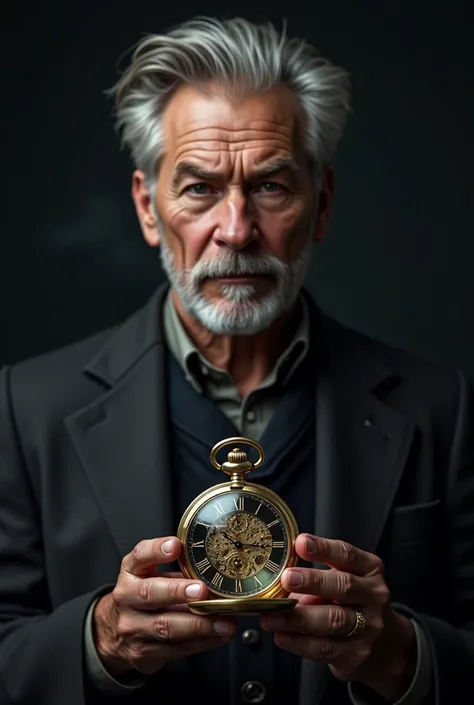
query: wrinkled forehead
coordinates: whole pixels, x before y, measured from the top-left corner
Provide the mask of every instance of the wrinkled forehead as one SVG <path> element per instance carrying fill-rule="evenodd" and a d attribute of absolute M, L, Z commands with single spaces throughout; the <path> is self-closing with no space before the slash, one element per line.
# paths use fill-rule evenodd
<path fill-rule="evenodd" d="M 293 93 L 284 86 L 278 86 L 264 93 L 255 94 L 244 98 L 234 99 L 217 89 L 213 90 L 208 87 L 204 90 L 185 85 L 177 91 L 166 108 L 163 120 L 164 154 L 174 165 L 182 159 L 192 157 L 209 162 L 229 161 L 243 159 L 258 164 L 277 158 L 293 158 L 296 163 L 303 158 L 304 117 L 303 113 Z"/>

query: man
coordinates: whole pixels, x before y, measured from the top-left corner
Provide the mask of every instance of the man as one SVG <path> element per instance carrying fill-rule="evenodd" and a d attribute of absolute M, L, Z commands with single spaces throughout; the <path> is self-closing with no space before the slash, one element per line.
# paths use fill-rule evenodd
<path fill-rule="evenodd" d="M 471 672 L 474 665 L 474 451 L 470 391 L 463 375 L 431 365 L 345 328 L 323 314 L 301 288 L 313 244 L 325 237 L 335 188 L 331 161 L 349 109 L 348 76 L 303 42 L 239 19 L 222 22 L 200 19 L 142 41 L 115 89 L 118 125 L 135 161 L 132 194 L 144 238 L 159 250 L 171 287 L 160 288 L 149 303 L 122 325 L 64 349 L 2 370 L 0 389 L 0 703 L 7 705 L 71 705 L 119 703 L 400 703 L 412 705 L 472 702 Z M 301 566 L 282 573 L 282 584 L 299 603 L 288 616 L 236 619 L 193 616 L 185 604 L 208 596 L 205 584 L 183 578 L 175 569 L 181 545 L 175 535 L 180 516 L 196 494 L 219 481 L 208 461 L 213 443 L 238 433 L 261 440 L 268 458 L 257 480 L 278 492 L 293 510 L 302 532 L 296 544 Z"/>

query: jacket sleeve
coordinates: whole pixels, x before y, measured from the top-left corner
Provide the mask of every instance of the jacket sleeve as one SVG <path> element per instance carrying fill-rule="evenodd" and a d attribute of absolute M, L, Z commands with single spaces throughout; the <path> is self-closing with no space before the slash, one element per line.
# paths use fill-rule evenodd
<path fill-rule="evenodd" d="M 0 371 L 0 702 L 5 705 L 82 705 L 96 702 L 95 696 L 87 697 L 87 685 L 83 676 L 83 639 L 85 619 L 89 606 L 103 590 L 80 596 L 51 610 L 42 543 L 40 514 L 22 456 L 10 402 L 9 385 L 9 372 L 6 367 Z"/>
<path fill-rule="evenodd" d="M 433 672 L 433 685 L 432 698 L 428 701 L 437 705 L 470 705 L 473 701 L 474 643 L 474 391 L 463 375 L 459 373 L 459 398 L 457 419 L 451 449 L 450 462 L 446 476 L 445 505 L 447 534 L 439 550 L 439 579 L 447 588 L 436 592 L 446 595 L 447 605 L 439 611 L 446 614 L 445 620 L 426 614 L 412 614 L 424 630 L 432 656 Z"/>
<path fill-rule="evenodd" d="M 415 672 L 412 681 L 407 690 L 393 705 L 426 705 L 430 702 L 429 697 L 432 690 L 432 680 L 431 675 L 432 669 L 431 656 L 431 652 L 422 629 L 418 625 L 415 619 L 412 620 L 415 633 L 417 652 L 417 656 Z M 384 703 L 384 700 L 376 695 L 372 690 L 356 682 L 352 682 L 348 684 L 348 691 L 351 705 L 373 705 L 376 701 Z"/>

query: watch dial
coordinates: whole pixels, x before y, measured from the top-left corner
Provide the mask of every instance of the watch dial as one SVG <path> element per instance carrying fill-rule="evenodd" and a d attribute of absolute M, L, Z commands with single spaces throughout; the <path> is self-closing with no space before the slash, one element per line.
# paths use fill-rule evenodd
<path fill-rule="evenodd" d="M 226 596 L 243 597 L 255 595 L 269 588 L 278 578 L 285 567 L 289 551 L 288 533 L 282 516 L 271 502 L 251 493 L 235 491 L 220 495 L 207 502 L 193 518 L 188 535 L 188 552 L 191 563 L 199 578 L 208 585 L 213 592 Z"/>

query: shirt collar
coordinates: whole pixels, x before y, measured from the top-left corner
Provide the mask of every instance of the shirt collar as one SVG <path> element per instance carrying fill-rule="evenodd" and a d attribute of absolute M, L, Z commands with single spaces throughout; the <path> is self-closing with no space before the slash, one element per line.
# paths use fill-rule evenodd
<path fill-rule="evenodd" d="M 165 301 L 163 315 L 165 338 L 170 350 L 186 374 L 186 378 L 199 393 L 203 392 L 206 385 L 206 379 L 211 377 L 214 383 L 221 379 L 223 383 L 233 383 L 231 378 L 226 371 L 214 366 L 200 353 L 187 333 L 178 315 L 172 300 L 170 289 Z M 308 305 L 304 297 L 299 295 L 297 308 L 300 321 L 292 339 L 277 360 L 273 369 L 258 389 L 268 388 L 280 381 L 285 386 L 308 352 L 310 336 L 310 317 Z"/>

